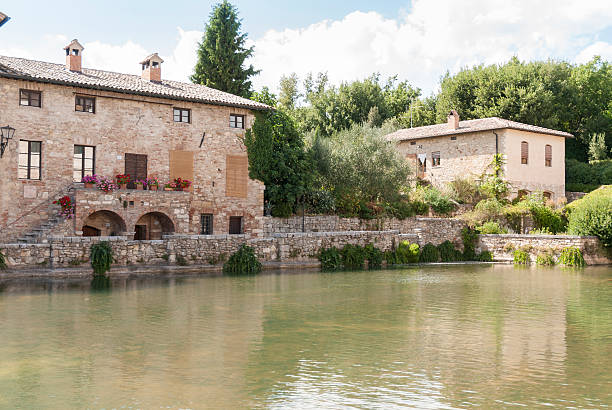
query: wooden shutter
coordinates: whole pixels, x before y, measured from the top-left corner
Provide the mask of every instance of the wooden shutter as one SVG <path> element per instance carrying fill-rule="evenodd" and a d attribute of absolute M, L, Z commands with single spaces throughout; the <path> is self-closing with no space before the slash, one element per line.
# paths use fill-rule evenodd
<path fill-rule="evenodd" d="M 547 144 L 545 147 L 545 166 L 550 167 L 552 166 L 552 146 Z"/>
<path fill-rule="evenodd" d="M 521 164 L 527 164 L 528 162 L 528 143 L 524 141 L 522 142 L 521 143 Z"/>
<path fill-rule="evenodd" d="M 128 188 L 135 188 L 133 181 L 138 180 L 143 180 L 147 178 L 147 172 L 148 162 L 147 155 L 125 153 L 125 174 L 130 175 L 130 183 L 128 184 Z"/>
<path fill-rule="evenodd" d="M 247 156 L 238 156 L 228 155 L 226 158 L 226 196 L 232 197 L 247 198 L 248 167 L 248 160 Z"/>
<path fill-rule="evenodd" d="M 186 179 L 193 182 L 194 178 L 194 152 L 190 151 L 169 151 L 170 159 L 169 157 L 170 165 L 170 179 L 173 180 L 176 178 Z"/>

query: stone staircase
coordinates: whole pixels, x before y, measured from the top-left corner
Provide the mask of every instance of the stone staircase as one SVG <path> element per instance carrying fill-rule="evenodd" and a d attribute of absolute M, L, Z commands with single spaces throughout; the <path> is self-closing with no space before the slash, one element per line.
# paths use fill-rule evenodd
<path fill-rule="evenodd" d="M 38 226 L 20 236 L 17 240 L 18 243 L 28 244 L 35 243 L 47 243 L 49 235 L 57 226 L 64 223 L 66 219 L 59 215 L 61 207 L 52 203 L 54 199 L 50 198 L 48 202 L 43 204 L 38 208 L 30 212 L 39 211 L 46 206 L 46 212 L 48 216 L 48 219 Z M 54 195 L 54 198 L 58 198 L 66 195 L 70 196 L 74 203 L 75 200 L 74 195 L 74 184 L 71 184 L 62 191 Z"/>

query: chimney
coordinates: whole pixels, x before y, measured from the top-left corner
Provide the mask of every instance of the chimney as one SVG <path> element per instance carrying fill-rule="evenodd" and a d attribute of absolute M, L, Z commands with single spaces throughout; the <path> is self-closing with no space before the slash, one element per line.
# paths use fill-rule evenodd
<path fill-rule="evenodd" d="M 82 68 L 82 52 L 85 48 L 77 41 L 79 40 L 75 39 L 63 49 L 66 51 L 66 68 L 71 71 L 76 72 L 81 72 Z"/>
<path fill-rule="evenodd" d="M 161 63 L 163 63 L 163 59 L 160 58 L 157 53 L 155 53 L 145 58 L 140 64 L 142 65 L 142 72 L 141 77 L 147 81 L 156 82 L 161 82 Z"/>
<path fill-rule="evenodd" d="M 459 122 L 460 118 L 456 110 L 451 110 L 447 117 L 447 122 L 450 129 L 454 129 L 455 130 L 459 128 Z"/>

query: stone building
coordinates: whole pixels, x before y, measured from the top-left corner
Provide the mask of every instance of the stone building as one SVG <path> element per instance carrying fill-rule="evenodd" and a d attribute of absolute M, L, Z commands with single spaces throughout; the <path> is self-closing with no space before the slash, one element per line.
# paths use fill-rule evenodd
<path fill-rule="evenodd" d="M 116 73 L 82 67 L 83 47 L 76 39 L 65 48 L 66 65 L 0 56 L 0 127 L 9 125 L 15 131 L 0 159 L 0 242 L 18 240 L 32 242 L 53 234 L 73 236 L 124 235 L 138 239 L 159 239 L 163 233 L 221 234 L 250 232 L 256 235 L 261 232 L 264 185 L 248 178 L 248 159 L 242 140 L 246 129 L 251 125 L 256 111 L 271 109 L 266 105 L 200 85 L 166 80 L 162 76 L 162 60 L 156 53 L 147 57 L 140 63 L 141 76 Z M 84 189 L 81 177 L 92 174 L 103 175 L 114 179 L 117 174 L 129 174 L 133 180 L 157 177 L 161 182 L 160 191 L 136 190 L 134 185 L 108 193 L 95 189 Z M 75 217 L 68 220 L 57 218 L 58 209 L 50 203 L 67 194 L 76 206 Z M 163 191 L 163 184 L 177 178 L 193 181 L 189 192 Z"/>
<path fill-rule="evenodd" d="M 387 136 L 388 140 L 396 142 L 397 148 L 413 165 L 417 177 L 428 180 L 436 186 L 442 186 L 459 177 L 478 179 L 485 173 L 495 154 L 500 153 L 504 155 L 505 163 L 504 170 L 505 178 L 510 182 L 514 196 L 534 192 L 542 192 L 545 197 L 555 200 L 565 197 L 565 139 L 573 136 L 564 132 L 507 120 L 496 117 L 462 121 L 454 109 L 448 116 L 448 123 L 399 130 Z"/>

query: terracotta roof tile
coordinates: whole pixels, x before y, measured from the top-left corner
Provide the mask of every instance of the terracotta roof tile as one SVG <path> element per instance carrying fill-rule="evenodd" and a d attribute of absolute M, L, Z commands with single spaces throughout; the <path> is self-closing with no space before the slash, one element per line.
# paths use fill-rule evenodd
<path fill-rule="evenodd" d="M 462 134 L 467 133 L 500 129 L 514 129 L 532 132 L 554 135 L 572 139 L 573 135 L 565 132 L 508 120 L 496 117 L 461 121 L 460 120 L 458 129 L 451 129 L 447 123 L 404 129 L 399 130 L 386 136 L 389 141 L 403 141 L 441 136 Z"/>
<path fill-rule="evenodd" d="M 71 72 L 64 65 L 13 57 L 0 56 L 0 77 L 18 78 L 42 82 L 119 92 L 179 100 L 230 106 L 260 110 L 268 110 L 272 108 L 267 105 L 201 85 L 175 81 L 163 80 L 159 83 L 147 81 L 139 76 L 85 68 L 80 72 Z"/>

